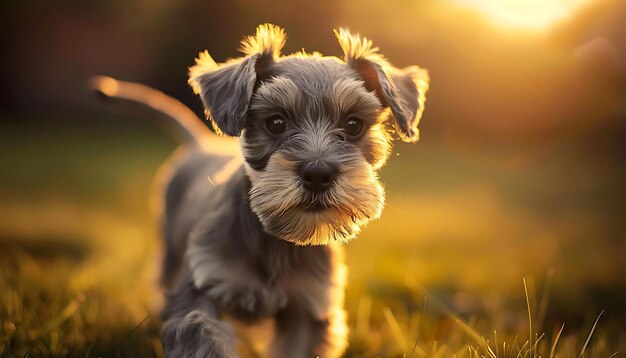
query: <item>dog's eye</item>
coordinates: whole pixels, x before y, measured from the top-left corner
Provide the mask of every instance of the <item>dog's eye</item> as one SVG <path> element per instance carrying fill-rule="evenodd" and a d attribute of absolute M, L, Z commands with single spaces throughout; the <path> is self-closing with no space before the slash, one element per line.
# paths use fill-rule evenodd
<path fill-rule="evenodd" d="M 361 120 L 359 118 L 351 117 L 346 123 L 344 127 L 344 129 L 345 133 L 349 136 L 355 137 L 362 133 L 363 128 L 363 124 Z"/>
<path fill-rule="evenodd" d="M 286 122 L 283 117 L 278 116 L 274 116 L 270 118 L 269 118 L 266 123 L 266 127 L 269 132 L 273 134 L 280 134 L 285 132 L 287 125 L 286 126 Z"/>

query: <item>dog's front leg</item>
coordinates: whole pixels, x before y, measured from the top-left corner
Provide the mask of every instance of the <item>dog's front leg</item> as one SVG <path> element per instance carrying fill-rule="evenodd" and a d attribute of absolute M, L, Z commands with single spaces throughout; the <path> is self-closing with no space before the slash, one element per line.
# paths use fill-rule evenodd
<path fill-rule="evenodd" d="M 346 340 L 347 330 L 344 311 L 341 307 L 336 307 L 326 319 L 315 319 L 312 314 L 295 305 L 291 305 L 280 311 L 276 317 L 276 336 L 269 352 L 269 357 L 312 358 L 316 357 L 325 358 L 331 358 L 340 357 L 344 351 L 347 344 Z"/>
<path fill-rule="evenodd" d="M 164 350 L 166 357 L 197 357 L 226 358 L 237 357 L 234 347 L 235 341 L 233 329 L 229 324 L 218 319 L 218 314 L 216 306 L 207 295 L 193 287 L 191 282 L 174 294 L 168 296 L 164 314 L 165 321 L 162 328 L 161 337 Z"/>

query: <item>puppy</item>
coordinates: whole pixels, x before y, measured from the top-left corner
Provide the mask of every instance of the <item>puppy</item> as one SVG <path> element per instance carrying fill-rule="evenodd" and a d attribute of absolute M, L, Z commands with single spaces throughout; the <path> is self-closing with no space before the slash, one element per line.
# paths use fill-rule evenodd
<path fill-rule="evenodd" d="M 368 39 L 341 30 L 334 32 L 343 51 L 343 59 L 301 52 L 286 56 L 280 56 L 286 37 L 282 28 L 267 24 L 258 27 L 255 35 L 243 39 L 241 50 L 244 56 L 218 65 L 205 50 L 189 70 L 189 83 L 202 100 L 217 136 L 206 129 L 188 108 L 175 100 L 144 86 L 102 78 L 94 80 L 95 87 L 105 95 L 144 103 L 163 113 L 186 141 L 165 166 L 162 221 L 166 252 L 162 280 L 167 292 L 163 314 L 162 341 L 166 355 L 173 357 L 236 357 L 234 330 L 226 317 L 250 325 L 270 318 L 274 324 L 274 337 L 265 354 L 270 357 L 339 357 L 347 346 L 346 314 L 343 307 L 346 273 L 340 245 L 354 238 L 365 224 L 380 216 L 384 202 L 384 191 L 377 174 L 390 155 L 393 131 L 406 142 L 416 142 L 419 135 L 417 126 L 423 111 L 429 79 L 426 71 L 415 66 L 399 69 L 390 65 Z"/>

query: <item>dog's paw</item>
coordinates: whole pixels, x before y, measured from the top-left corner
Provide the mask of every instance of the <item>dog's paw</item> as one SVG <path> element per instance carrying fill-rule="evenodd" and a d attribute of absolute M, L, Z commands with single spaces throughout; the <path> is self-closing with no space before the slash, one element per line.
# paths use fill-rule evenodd
<path fill-rule="evenodd" d="M 286 306 L 288 299 L 287 295 L 283 289 L 256 284 L 246 285 L 241 285 L 229 284 L 224 282 L 214 286 L 208 290 L 209 296 L 221 304 L 222 307 L 225 307 L 237 313 L 249 315 L 271 315 Z"/>
<path fill-rule="evenodd" d="M 234 346 L 234 333 L 232 327 L 227 323 L 210 318 L 200 311 L 193 311 L 181 318 L 173 318 L 166 321 L 163 326 L 161 335 L 164 351 L 166 357 L 184 357 L 237 358 L 238 356 L 235 351 Z"/>

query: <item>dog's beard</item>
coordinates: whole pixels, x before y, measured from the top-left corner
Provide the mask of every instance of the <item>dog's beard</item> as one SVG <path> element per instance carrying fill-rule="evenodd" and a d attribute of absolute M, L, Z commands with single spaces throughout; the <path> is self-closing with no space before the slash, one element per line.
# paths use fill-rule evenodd
<path fill-rule="evenodd" d="M 258 217 L 266 232 L 284 240 L 300 245 L 322 245 L 334 242 L 346 242 L 354 238 L 364 224 L 380 216 L 384 203 L 384 191 L 372 166 L 359 154 L 355 153 L 340 166 L 340 173 L 337 179 L 327 191 L 321 194 L 312 194 L 304 189 L 295 170 L 296 164 L 284 153 L 277 151 L 270 159 L 264 171 L 258 172 L 250 191 L 251 208 Z"/>

